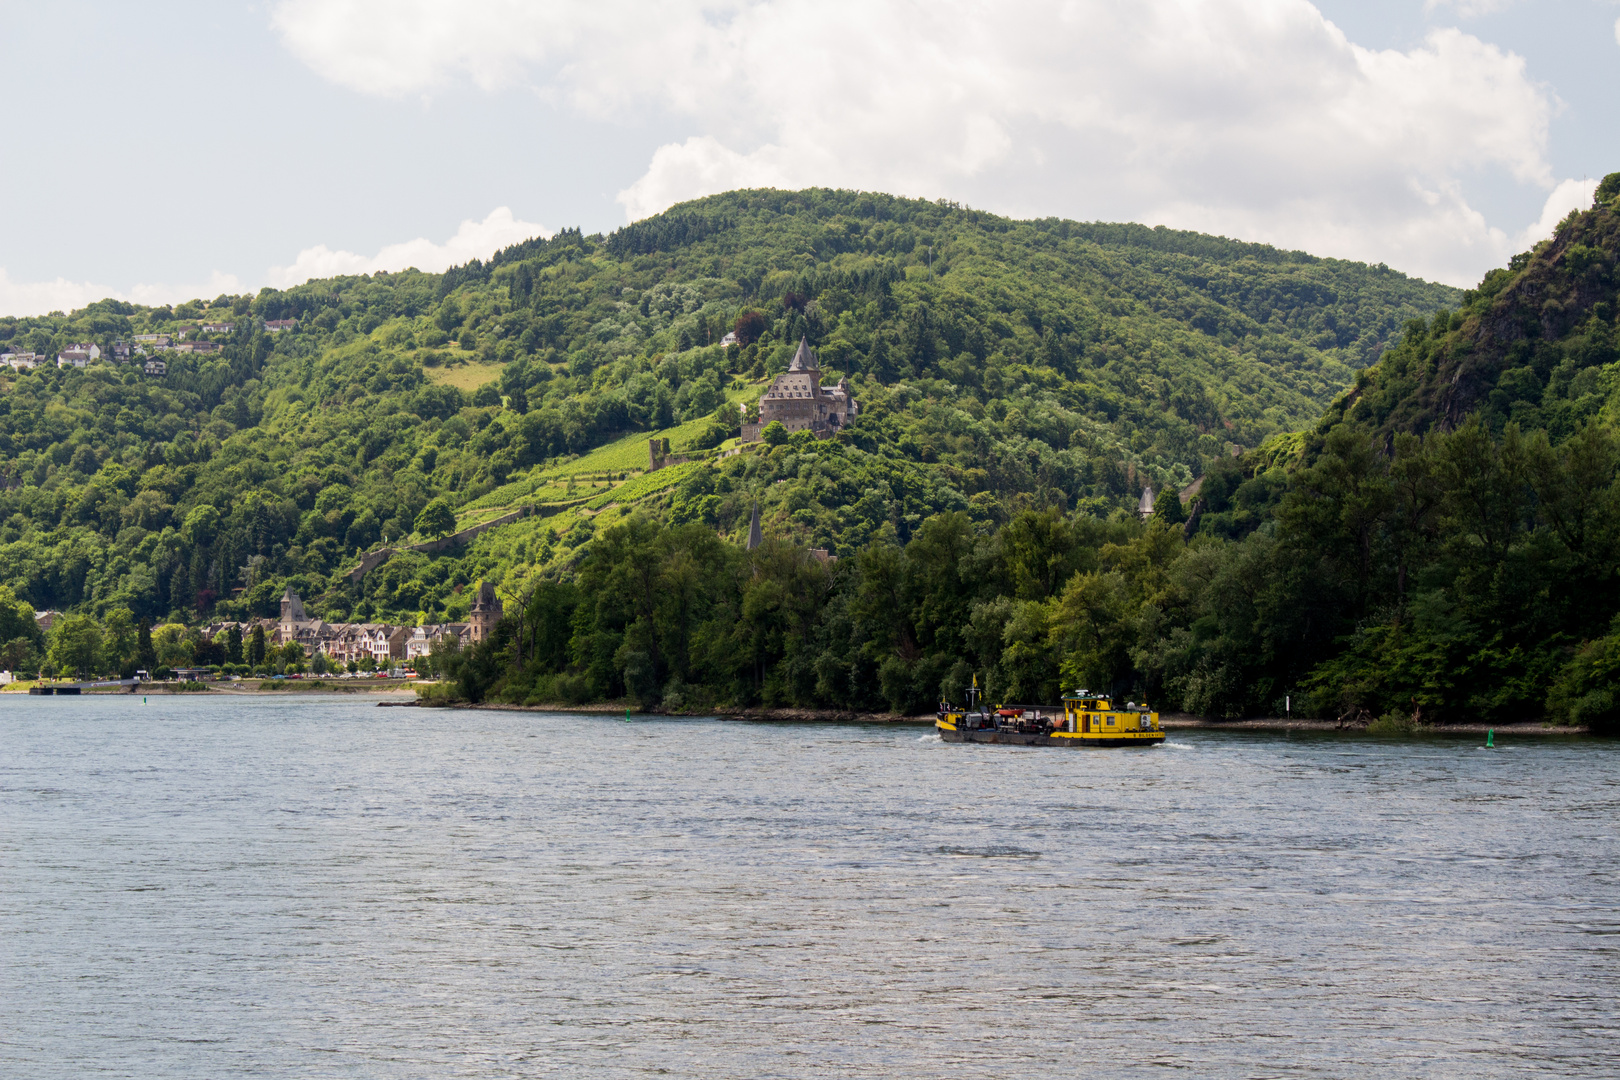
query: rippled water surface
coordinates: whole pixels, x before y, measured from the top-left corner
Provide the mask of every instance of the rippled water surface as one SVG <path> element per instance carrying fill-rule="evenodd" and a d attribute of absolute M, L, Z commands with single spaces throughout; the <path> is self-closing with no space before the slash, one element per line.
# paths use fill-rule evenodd
<path fill-rule="evenodd" d="M 376 708 L 350 699 L 30 699 L 0 698 L 0 1075 L 11 1077 L 434 1077 L 477 1076 L 874 1077 L 1136 1075 L 1335 1077 L 1615 1076 L 1620 978 L 1620 746 L 1597 741 L 1512 742 L 1488 752 L 1471 739 L 1394 743 L 1357 738 L 1178 733 L 1161 749 L 1083 752 L 944 745 L 917 727 L 744 725 L 724 722 Z"/>

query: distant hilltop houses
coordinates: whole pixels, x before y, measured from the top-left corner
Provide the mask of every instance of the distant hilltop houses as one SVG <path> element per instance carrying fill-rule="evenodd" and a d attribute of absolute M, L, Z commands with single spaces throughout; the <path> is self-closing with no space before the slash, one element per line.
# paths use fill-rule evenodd
<path fill-rule="evenodd" d="M 167 361 L 151 357 L 152 353 L 211 354 L 223 348 L 218 342 L 198 338 L 197 334 L 220 335 L 234 332 L 238 324 L 228 321 L 203 323 L 198 326 L 183 326 L 166 333 L 151 332 L 132 335 L 131 340 L 114 340 L 105 354 L 98 344 L 91 342 L 69 344 L 56 354 L 57 368 L 84 368 L 105 357 L 115 364 L 135 363 L 146 375 L 159 377 L 167 375 Z M 18 372 L 35 369 L 48 360 L 49 355 L 28 351 L 0 351 L 0 365 Z M 272 334 L 296 328 L 298 319 L 263 320 L 263 330 Z"/>
<path fill-rule="evenodd" d="M 279 619 L 260 619 L 247 622 L 219 622 L 206 627 L 203 634 L 210 640 L 235 626 L 247 639 L 255 629 L 262 629 L 267 641 L 279 647 L 292 643 L 300 644 L 310 656 L 319 652 L 335 663 L 346 664 L 370 658 L 379 665 L 391 662 L 408 663 L 429 654 L 435 642 L 453 640 L 459 647 L 469 647 L 489 638 L 502 615 L 502 606 L 491 583 L 483 582 L 475 594 L 467 621 L 416 626 L 374 623 L 337 623 L 309 617 L 299 594 L 289 587 L 282 596 Z"/>

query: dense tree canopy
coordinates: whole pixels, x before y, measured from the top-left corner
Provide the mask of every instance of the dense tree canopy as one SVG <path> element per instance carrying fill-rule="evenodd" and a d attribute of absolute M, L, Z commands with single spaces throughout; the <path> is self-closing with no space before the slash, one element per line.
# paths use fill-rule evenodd
<path fill-rule="evenodd" d="M 594 524 L 573 515 L 547 536 L 531 529 L 463 557 L 410 561 L 355 586 L 344 575 L 361 551 L 444 527 L 440 512 L 423 532 L 421 514 L 434 502 L 458 514 L 634 432 L 675 431 L 688 447 L 710 448 L 737 434 L 736 408 L 807 336 L 828 368 L 850 374 L 868 411 L 843 444 L 849 453 L 766 501 L 782 535 L 851 555 L 885 522 L 902 541 L 931 513 L 958 506 L 979 522 L 1003 522 L 1024 505 L 1103 513 L 1133 503 L 1143 484 L 1184 486 L 1229 452 L 1309 421 L 1414 316 L 1456 301 L 1456 293 L 1390 271 L 1165 229 L 1006 219 L 949 205 L 843 191 L 743 192 L 701 200 L 603 239 L 568 230 L 441 274 L 376 274 L 155 309 L 106 300 L 64 317 L 0 319 L 0 347 L 49 353 L 67 344 L 230 323 L 213 353 L 170 353 L 164 378 L 111 364 L 7 374 L 0 403 L 0 578 L 36 607 L 107 612 L 123 606 L 152 621 L 272 614 L 282 588 L 293 583 L 330 617 L 455 616 L 476 577 L 571 560 Z M 742 498 L 720 490 L 683 498 L 683 514 L 734 531 Z M 748 345 L 724 352 L 714 344 L 738 327 Z M 297 319 L 295 329 L 267 334 L 264 319 Z"/>
<path fill-rule="evenodd" d="M 1280 712 L 1287 696 L 1301 714 L 1407 722 L 1549 719 L 1620 729 L 1620 358 L 1614 349 L 1620 213 L 1601 197 L 1593 210 L 1570 215 L 1552 239 L 1489 276 L 1458 308 L 1407 323 L 1398 342 L 1304 433 L 1276 435 L 1238 457 L 1209 460 L 1186 506 L 1169 491 L 1145 522 L 1123 510 L 1047 498 L 987 516 L 937 490 L 922 501 L 934 510 L 904 532 L 878 517 L 871 532 L 850 512 L 835 531 L 853 539 L 852 556 L 830 564 L 791 544 L 769 543 L 754 553 L 715 543 L 711 531 L 678 523 L 710 481 L 690 477 L 674 495 L 668 525 L 637 514 L 599 535 L 571 577 L 534 593 L 506 638 L 466 661 L 463 689 L 525 701 L 627 696 L 655 705 L 732 702 L 921 710 L 978 677 L 996 699 L 1042 702 L 1078 686 L 1149 698 L 1161 707 L 1222 716 Z M 734 492 L 832 489 L 875 465 L 856 436 L 825 445 L 797 434 L 763 455 L 710 469 L 723 518 L 741 510 Z M 847 509 L 863 505 L 860 480 L 834 500 Z"/>
<path fill-rule="evenodd" d="M 463 618 L 478 580 L 499 580 L 510 614 L 496 646 L 444 661 L 468 695 L 924 707 L 974 672 L 1004 696 L 1045 699 L 1075 680 L 1220 715 L 1272 709 L 1283 693 L 1305 694 L 1319 711 L 1406 707 L 1427 668 L 1391 665 L 1441 578 L 1448 610 L 1477 628 L 1528 610 L 1503 590 L 1567 571 L 1600 590 L 1604 535 L 1587 507 L 1559 526 L 1540 502 L 1484 539 L 1501 579 L 1487 579 L 1454 530 L 1481 528 L 1460 492 L 1533 483 L 1589 489 L 1610 451 L 1602 433 L 1580 435 L 1606 403 L 1613 251 L 1604 210 L 1566 226 L 1557 244 L 1466 295 L 1388 270 L 1162 228 L 1005 219 L 949 204 L 817 190 L 737 192 L 688 204 L 604 238 L 566 229 L 441 274 L 374 274 L 156 309 L 107 301 L 63 317 L 0 320 L 0 346 L 38 351 L 226 322 L 215 353 L 170 353 L 164 378 L 109 364 L 5 374 L 0 392 L 0 578 L 17 603 L 96 616 L 103 630 L 98 657 L 73 633 L 47 641 L 20 629 L 4 647 L 61 669 L 279 660 L 261 638 L 203 640 L 193 627 L 212 619 L 271 615 L 290 584 L 326 619 L 434 620 Z M 741 456 L 719 457 L 746 407 L 803 338 L 854 385 L 862 416 L 832 441 L 779 432 Z M 1527 353 L 1496 318 L 1502 368 L 1467 336 L 1513 296 L 1538 305 L 1542 329 Z M 361 553 L 443 535 L 517 510 L 535 511 L 450 550 L 401 550 L 363 575 L 352 574 Z M 1493 383 L 1458 406 L 1409 392 L 1397 380 L 1450 376 L 1440 356 L 1476 358 L 1460 386 Z M 1483 707 L 1515 709 L 1549 685 L 1545 657 Z M 641 475 L 653 435 L 700 460 Z M 757 501 L 770 539 L 753 553 L 738 546 Z M 1160 495 L 1146 523 L 1132 513 L 1145 485 Z M 1547 626 L 1565 617 L 1554 605 L 1523 626 Z M 1603 690 L 1570 686 L 1589 712 Z M 1582 670 L 1606 671 L 1600 648 Z"/>

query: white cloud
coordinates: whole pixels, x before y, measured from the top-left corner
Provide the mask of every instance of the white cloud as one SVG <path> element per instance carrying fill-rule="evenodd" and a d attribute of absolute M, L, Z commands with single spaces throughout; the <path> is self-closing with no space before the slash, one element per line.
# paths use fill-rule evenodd
<path fill-rule="evenodd" d="M 516 0 L 473 0 L 463 3 L 428 0 L 381 0 L 375 3 L 329 3 L 324 0 L 285 0 L 275 8 L 271 21 L 295 54 L 336 82 L 367 92 L 392 96 L 429 89 L 460 73 L 488 89 L 516 79 L 529 64 L 543 59 L 551 42 L 567 43 L 568 5 L 535 5 Z"/>
<path fill-rule="evenodd" d="M 301 250 L 290 265 L 267 268 L 261 282 L 281 289 L 315 278 L 397 271 L 412 267 L 429 272 L 439 272 L 475 258 L 484 259 L 503 248 L 533 237 L 552 235 L 541 225 L 516 219 L 508 207 L 498 207 L 480 221 L 464 220 L 454 235 L 441 244 L 421 238 L 385 246 L 376 255 L 366 256 L 321 245 Z M 16 282 L 0 267 L 0 315 L 43 315 L 55 310 L 70 311 L 100 299 L 112 298 L 150 305 L 174 304 L 186 300 L 255 291 L 258 285 L 246 286 L 237 276 L 216 271 L 202 284 L 139 284 L 124 292 L 89 281 Z"/>
<path fill-rule="evenodd" d="M 1547 198 L 1540 219 L 1517 236 L 1515 245 L 1518 250 L 1528 250 L 1541 241 L 1550 238 L 1558 225 L 1570 211 L 1592 207 L 1598 182 L 1594 179 L 1578 180 L 1571 179 L 1561 182 Z"/>
<path fill-rule="evenodd" d="M 644 118 L 650 111 L 685 118 L 687 136 L 662 146 L 619 198 L 632 220 L 688 198 L 747 185 L 854 187 L 963 199 L 1000 211 L 1130 219 L 1203 228 L 1341 256 L 1384 261 L 1426 276 L 1467 284 L 1511 253 L 1509 236 L 1467 205 L 1460 179 L 1485 170 L 1550 190 L 1556 185 L 1544 152 L 1554 100 L 1526 74 L 1524 60 L 1457 30 L 1437 30 L 1410 50 L 1370 50 L 1352 43 L 1307 0 L 1065 0 L 671 0 L 653 5 L 614 0 L 578 5 L 479 0 L 285 0 L 274 8 L 274 25 L 297 56 L 335 82 L 384 97 L 428 92 L 460 78 L 491 90 L 520 84 L 591 116 Z M 1483 10 L 1481 0 L 1461 0 L 1452 7 Z"/>
<path fill-rule="evenodd" d="M 21 316 L 39 316 L 54 311 L 71 311 L 101 299 L 115 299 L 150 305 L 171 304 L 194 298 L 210 299 L 221 294 L 234 294 L 243 290 L 237 276 L 214 271 L 205 282 L 198 284 L 137 284 L 125 292 L 89 281 L 72 281 L 61 277 L 49 282 L 14 282 L 5 269 L 0 267 L 0 315 Z"/>
<path fill-rule="evenodd" d="M 695 136 L 683 143 L 663 146 L 654 153 L 648 172 L 618 196 L 631 219 L 635 220 L 656 213 L 678 201 L 692 197 L 693 192 L 716 192 L 737 188 L 789 187 L 795 185 L 795 174 L 803 171 L 801 162 L 784 161 L 780 147 L 766 145 L 747 155 L 729 149 L 710 136 Z"/>
<path fill-rule="evenodd" d="M 287 288 L 315 278 L 397 271 L 412 267 L 427 272 L 441 272 L 449 267 L 477 258 L 485 258 L 504 247 L 538 236 L 550 237 L 551 233 L 541 225 L 517 220 L 508 207 L 498 207 L 481 222 L 464 220 L 455 234 L 441 245 L 422 238 L 386 246 L 372 257 L 341 250 L 334 251 L 323 244 L 302 250 L 290 266 L 271 267 L 267 274 L 267 283 L 278 288 Z"/>
<path fill-rule="evenodd" d="M 0 268 L 0 314 L 18 316 L 43 315 L 54 310 L 69 311 L 98 299 L 114 295 L 113 289 L 86 282 L 75 282 L 62 278 L 47 282 L 16 282 L 11 279 L 5 268 Z"/>
<path fill-rule="evenodd" d="M 1425 0 L 1425 10 L 1432 11 L 1443 8 L 1454 9 L 1459 16 L 1466 18 L 1498 12 L 1515 5 L 1519 0 Z"/>

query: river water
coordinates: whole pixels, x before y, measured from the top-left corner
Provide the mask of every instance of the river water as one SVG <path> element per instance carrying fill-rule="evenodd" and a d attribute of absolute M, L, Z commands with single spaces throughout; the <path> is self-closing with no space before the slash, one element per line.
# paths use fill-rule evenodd
<path fill-rule="evenodd" d="M 1030 1077 L 1065 1076 L 1400 1077 L 1616 1076 L 1620 1022 L 1620 746 L 1596 740 L 1384 742 L 1360 737 L 1183 732 L 1158 749 L 1083 752 L 944 745 L 916 726 L 773 726 L 710 721 L 380 708 L 334 697 L 28 699 L 0 697 L 0 1075 L 8 1077 Z"/>

